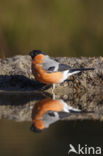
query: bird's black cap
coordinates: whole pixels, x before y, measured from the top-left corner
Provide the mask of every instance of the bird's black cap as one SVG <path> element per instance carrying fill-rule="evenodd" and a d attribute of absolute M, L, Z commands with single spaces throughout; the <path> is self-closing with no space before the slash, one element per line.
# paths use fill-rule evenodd
<path fill-rule="evenodd" d="M 40 50 L 32 50 L 32 52 L 31 50 L 29 54 L 32 58 L 32 59 L 36 56 L 40 54 L 46 55 L 46 53 Z"/>

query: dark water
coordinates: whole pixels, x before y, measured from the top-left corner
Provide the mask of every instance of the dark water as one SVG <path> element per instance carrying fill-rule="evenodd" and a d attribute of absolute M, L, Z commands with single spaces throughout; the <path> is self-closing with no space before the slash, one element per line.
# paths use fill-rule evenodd
<path fill-rule="evenodd" d="M 69 145 L 69 144 L 73 144 L 76 148 L 79 143 L 83 146 L 86 144 L 89 146 L 98 146 L 102 147 L 103 145 L 103 124 L 98 122 L 84 121 L 80 122 L 76 122 L 60 121 L 57 123 L 53 125 L 48 129 L 41 133 L 34 133 L 30 131 L 30 128 L 31 122 L 21 122 L 21 123 L 13 121 L 4 120 L 0 120 L 0 155 L 3 156 L 14 156 L 12 155 L 19 156 L 24 156 L 22 155 L 28 156 L 35 155 L 40 156 L 57 155 L 64 156 L 68 155 Z"/>
<path fill-rule="evenodd" d="M 39 156 L 53 156 L 51 155 L 58 156 L 56 155 L 63 156 L 68 156 L 69 144 L 72 144 L 76 149 L 79 143 L 82 146 L 86 146 L 84 145 L 96 147 L 98 146 L 102 148 L 103 146 L 103 123 L 98 121 L 91 121 L 87 120 L 83 121 L 58 121 L 51 125 L 50 126 L 49 128 L 45 130 L 40 133 L 35 133 L 30 130 L 31 125 L 32 123 L 32 119 L 29 120 L 31 121 L 15 121 L 15 117 L 13 120 L 6 120 L 10 118 L 8 117 L 7 116 L 6 112 L 4 112 L 4 116 L 1 118 L 8 118 L 6 119 L 1 119 L 0 122 L 0 156 L 30 156 L 34 155 Z M 28 98 L 24 100 L 24 96 L 20 96 L 20 99 L 18 95 L 14 96 L 12 94 L 9 98 L 9 96 L 5 96 L 1 95 L 0 99 L 3 103 L 4 100 L 5 105 L 1 103 L 1 110 L 5 106 L 10 109 L 14 106 L 15 110 L 13 113 L 17 115 L 16 113 L 21 110 L 20 102 L 22 101 L 23 108 L 27 107 L 25 103 L 26 102 L 28 101 Z M 70 155 L 76 155 L 72 153 L 71 153 Z M 28 106 L 28 110 L 29 112 L 29 108 Z M 16 105 L 19 104 L 18 106 Z"/>

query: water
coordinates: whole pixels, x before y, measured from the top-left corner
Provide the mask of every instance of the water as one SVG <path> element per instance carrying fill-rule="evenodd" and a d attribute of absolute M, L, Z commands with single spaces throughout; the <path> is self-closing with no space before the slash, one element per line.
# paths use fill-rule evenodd
<path fill-rule="evenodd" d="M 30 128 L 31 122 L 20 122 L 22 123 L 17 122 L 4 120 L 0 120 L 0 147 L 0 155 L 3 156 L 13 155 L 17 156 L 26 155 L 24 156 L 32 155 L 36 155 L 41 156 L 48 155 L 52 156 L 53 155 L 61 155 L 59 156 L 67 155 L 69 148 L 69 144 L 73 144 L 73 145 L 77 146 L 77 144 L 81 144 L 83 147 L 86 143 L 90 146 L 101 146 L 102 148 L 103 142 L 103 126 L 101 123 L 97 122 L 86 121 L 80 122 L 74 122 L 62 121 L 57 123 L 53 125 L 42 133 L 34 133 L 30 131 Z"/>
<path fill-rule="evenodd" d="M 32 132 L 30 128 L 32 124 L 32 110 L 34 105 L 33 96 L 37 96 L 36 97 L 35 103 L 40 101 L 40 100 L 44 99 L 43 95 L 38 96 L 34 94 L 35 95 L 20 95 L 16 94 L 12 95 L 8 94 L 2 94 L 0 97 L 0 113 L 1 117 L 0 124 L 0 156 L 25 156 L 33 156 L 31 155 L 44 156 L 42 155 L 48 156 L 57 155 L 64 156 L 68 155 L 69 145 L 70 144 L 72 144 L 76 149 L 78 144 L 80 144 L 83 146 L 87 145 L 95 147 L 98 146 L 102 147 L 103 145 L 103 123 L 99 121 L 88 120 L 78 121 L 80 120 L 75 121 L 71 120 L 70 121 L 66 120 L 58 121 L 53 124 L 51 124 L 49 128 L 39 133 Z M 70 154 L 73 155 L 75 154 Z"/>

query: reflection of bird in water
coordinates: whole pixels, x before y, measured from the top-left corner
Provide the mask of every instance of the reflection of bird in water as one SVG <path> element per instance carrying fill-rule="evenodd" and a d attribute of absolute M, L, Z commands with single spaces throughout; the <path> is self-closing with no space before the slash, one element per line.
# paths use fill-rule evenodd
<path fill-rule="evenodd" d="M 44 99 L 40 101 L 35 104 L 33 109 L 32 112 L 32 123 L 33 121 L 31 128 L 31 130 L 36 132 L 36 131 L 38 132 L 43 130 L 47 128 L 53 123 L 65 117 L 69 116 L 70 113 L 76 113 L 81 111 L 78 109 L 76 109 L 68 105 L 63 100 L 59 99 L 60 100 L 56 99 L 44 98 L 46 99 Z"/>
<path fill-rule="evenodd" d="M 34 50 L 30 52 L 30 56 L 32 57 L 32 72 L 36 79 L 38 81 L 45 84 L 52 84 L 53 86 L 52 93 L 55 88 L 55 84 L 61 83 L 65 81 L 68 77 L 77 73 L 78 73 L 89 70 L 94 70 L 94 68 L 83 68 L 75 69 L 71 69 L 70 66 L 69 66 L 65 64 L 61 64 L 58 62 L 50 58 L 48 55 L 43 52 L 39 50 Z"/>

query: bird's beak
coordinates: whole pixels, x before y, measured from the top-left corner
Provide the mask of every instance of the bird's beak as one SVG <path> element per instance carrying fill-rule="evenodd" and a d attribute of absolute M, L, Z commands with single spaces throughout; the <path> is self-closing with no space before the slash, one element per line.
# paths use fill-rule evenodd
<path fill-rule="evenodd" d="M 29 54 L 32 58 L 32 51 L 30 51 Z"/>
<path fill-rule="evenodd" d="M 32 51 L 31 50 L 29 54 L 33 60 L 34 56 L 34 55 Z"/>

